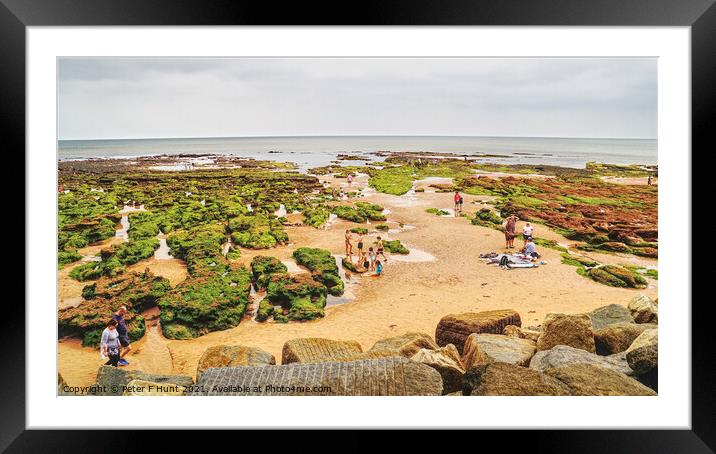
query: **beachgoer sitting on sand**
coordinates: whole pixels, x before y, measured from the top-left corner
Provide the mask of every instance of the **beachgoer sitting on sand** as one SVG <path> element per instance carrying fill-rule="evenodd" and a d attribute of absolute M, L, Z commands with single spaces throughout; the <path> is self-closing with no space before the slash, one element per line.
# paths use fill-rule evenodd
<path fill-rule="evenodd" d="M 524 248 L 522 249 L 522 253 L 528 257 L 535 259 L 540 257 L 540 253 L 537 253 L 535 245 L 531 237 L 526 239 Z"/>
<path fill-rule="evenodd" d="M 370 263 L 369 264 L 369 268 L 371 271 L 375 269 L 376 253 L 375 255 L 374 249 L 375 248 L 371 247 L 369 249 L 369 259 Z"/>
<path fill-rule="evenodd" d="M 100 346 L 101 354 L 103 358 L 107 357 L 108 359 L 105 365 L 109 365 L 117 367 L 120 359 L 120 349 L 121 345 L 119 339 L 119 335 L 117 331 L 117 321 L 113 318 L 107 322 L 106 328 L 102 331 Z"/>
<path fill-rule="evenodd" d="M 528 221 L 523 228 L 523 238 L 524 242 L 523 247 L 526 246 L 527 238 L 532 239 L 533 232 L 533 228 Z"/>
<path fill-rule="evenodd" d="M 377 244 L 376 259 L 378 256 L 382 256 L 387 263 L 388 259 L 384 253 L 384 249 L 383 242 L 380 236 L 377 237 L 376 246 Z"/>
<path fill-rule="evenodd" d="M 353 246 L 351 240 L 352 239 L 351 232 L 348 228 L 345 232 L 345 253 L 349 260 L 352 260 L 352 250 Z"/>

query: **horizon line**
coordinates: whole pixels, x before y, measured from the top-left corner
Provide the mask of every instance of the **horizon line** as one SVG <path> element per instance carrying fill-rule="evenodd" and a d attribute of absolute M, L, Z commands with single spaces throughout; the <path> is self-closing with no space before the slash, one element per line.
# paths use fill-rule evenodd
<path fill-rule="evenodd" d="M 99 141 L 103 140 L 112 141 L 135 140 L 161 140 L 184 139 L 269 139 L 292 138 L 313 138 L 336 137 L 364 137 L 368 138 L 373 137 L 441 137 L 486 138 L 515 138 L 538 139 L 586 139 L 609 140 L 657 140 L 657 137 L 600 137 L 578 136 L 530 136 L 508 135 L 499 136 L 487 135 L 469 135 L 419 134 L 324 134 L 320 135 L 312 134 L 305 134 L 303 135 L 283 135 L 229 136 L 198 136 L 144 137 L 102 138 L 58 138 L 57 142 L 66 141 Z"/>

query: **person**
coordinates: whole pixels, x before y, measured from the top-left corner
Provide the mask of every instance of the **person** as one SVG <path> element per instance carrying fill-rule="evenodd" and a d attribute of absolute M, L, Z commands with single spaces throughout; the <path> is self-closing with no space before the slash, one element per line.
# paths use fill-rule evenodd
<path fill-rule="evenodd" d="M 347 177 L 347 181 L 349 186 L 353 185 L 352 184 L 353 179 L 353 175 L 351 174 L 350 173 Z"/>
<path fill-rule="evenodd" d="M 513 216 L 508 217 L 504 226 L 504 231 L 506 243 L 506 248 L 514 248 L 514 242 L 516 223 L 517 217 Z"/>
<path fill-rule="evenodd" d="M 363 247 L 364 247 L 363 238 L 364 234 L 363 233 L 359 233 L 357 245 L 358 253 L 359 257 L 364 254 Z"/>
<path fill-rule="evenodd" d="M 457 216 L 461 213 L 462 209 L 462 202 L 463 200 L 461 195 L 460 195 L 458 191 L 455 191 L 454 196 L 454 212 L 455 216 Z"/>
<path fill-rule="evenodd" d="M 103 358 L 107 357 L 108 359 L 105 365 L 109 365 L 117 367 L 120 360 L 120 351 L 121 345 L 119 339 L 119 335 L 117 331 L 117 321 L 113 318 L 107 322 L 106 326 L 101 335 L 100 349 Z"/>
<path fill-rule="evenodd" d="M 368 255 L 365 251 L 361 253 L 361 257 L 359 259 L 359 263 L 361 263 L 363 267 L 367 270 L 371 268 L 371 259 L 370 261 Z M 371 250 L 372 252 L 372 247 Z"/>
<path fill-rule="evenodd" d="M 528 239 L 532 240 L 533 229 L 529 222 L 527 222 L 523 228 L 523 238 L 524 242 L 523 247 L 526 246 L 527 241 Z"/>
<path fill-rule="evenodd" d="M 650 186 L 652 185 L 652 176 L 650 173 L 648 176 L 647 184 Z"/>
<path fill-rule="evenodd" d="M 369 257 L 369 270 L 374 270 L 375 268 L 376 255 L 372 246 L 371 248 L 370 246 L 368 255 Z"/>
<path fill-rule="evenodd" d="M 121 353 L 118 364 L 121 366 L 125 366 L 130 363 L 123 357 L 132 350 L 129 338 L 125 319 L 124 318 L 128 311 L 126 306 L 122 306 L 113 314 L 112 318 L 117 322 L 116 328 L 121 346 Z"/>
<path fill-rule="evenodd" d="M 352 250 L 353 246 L 351 240 L 352 239 L 351 232 L 348 228 L 345 232 L 345 253 L 349 260 L 352 260 Z"/>
<path fill-rule="evenodd" d="M 522 251 L 522 252 L 532 260 L 540 257 L 540 253 L 537 253 L 535 245 L 531 237 L 527 239 L 526 240 L 525 245 Z"/>
<path fill-rule="evenodd" d="M 382 239 L 379 235 L 376 242 L 377 247 L 376 254 L 376 259 L 378 256 L 382 256 L 385 261 L 387 262 L 387 258 L 384 253 L 384 247 Z"/>
<path fill-rule="evenodd" d="M 382 262 L 380 260 L 376 260 L 375 277 L 379 276 L 382 274 L 383 268 Z"/>

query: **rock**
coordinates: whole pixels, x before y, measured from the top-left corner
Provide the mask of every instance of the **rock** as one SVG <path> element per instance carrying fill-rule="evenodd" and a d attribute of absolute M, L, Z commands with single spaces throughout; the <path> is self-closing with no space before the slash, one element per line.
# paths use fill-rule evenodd
<path fill-rule="evenodd" d="M 257 366 L 264 365 L 272 365 L 276 364 L 275 357 L 269 353 L 259 348 L 237 345 L 220 345 L 209 347 L 205 351 L 199 360 L 197 368 L 197 380 L 202 372 L 211 367 Z"/>
<path fill-rule="evenodd" d="M 653 302 L 648 296 L 641 294 L 635 297 L 629 302 L 628 307 L 636 323 L 658 323 L 658 305 Z"/>
<path fill-rule="evenodd" d="M 634 370 L 636 374 L 644 374 L 654 369 L 658 366 L 658 329 L 648 329 L 638 336 L 626 351 L 626 359 L 630 367 Z"/>
<path fill-rule="evenodd" d="M 194 383 L 192 377 L 179 375 L 173 375 L 151 374 L 136 370 L 128 370 L 110 366 L 101 366 L 98 372 L 95 385 L 90 392 L 91 395 L 113 396 L 119 396 L 123 394 L 125 386 L 133 380 L 140 380 L 160 384 L 172 384 L 185 387 L 191 387 Z"/>
<path fill-rule="evenodd" d="M 134 379 L 128 383 L 122 395 L 127 396 L 180 396 L 185 394 L 186 387 L 169 383 L 157 383 L 138 379 Z"/>
<path fill-rule="evenodd" d="M 648 329 L 652 329 L 658 326 L 654 324 L 616 323 L 594 331 L 595 344 L 597 353 L 601 355 L 607 355 L 622 352 L 628 349 L 634 340 L 643 332 Z"/>
<path fill-rule="evenodd" d="M 443 393 L 450 393 L 461 389 L 462 385 L 462 381 L 465 370 L 461 362 L 459 353 L 454 345 L 450 344 L 438 350 L 421 349 L 410 359 L 415 362 L 425 364 L 433 368 L 439 372 L 442 378 L 443 386 Z"/>
<path fill-rule="evenodd" d="M 59 372 L 58 371 L 57 393 L 57 395 L 75 395 L 75 393 L 70 391 L 66 382 Z"/>
<path fill-rule="evenodd" d="M 346 257 L 345 256 L 342 260 L 342 266 L 346 269 L 352 272 L 357 273 L 364 273 L 368 271 L 368 269 L 362 266 L 362 264 L 357 261 L 353 262 Z"/>
<path fill-rule="evenodd" d="M 317 338 L 300 338 L 289 340 L 283 345 L 282 352 L 282 364 L 297 363 L 315 363 L 337 361 L 349 359 L 363 352 L 359 343 L 355 341 L 345 341 Z"/>
<path fill-rule="evenodd" d="M 565 345 L 591 352 L 595 352 L 595 346 L 592 328 L 592 324 L 589 316 L 582 314 L 572 315 L 551 313 L 546 316 L 542 326 L 542 332 L 539 337 L 537 343 L 537 351 L 548 350 L 558 345 Z"/>
<path fill-rule="evenodd" d="M 558 367 L 569 364 L 580 363 L 594 364 L 602 367 L 607 368 L 629 375 L 634 373 L 627 363 L 625 352 L 607 356 L 602 356 L 571 347 L 562 345 L 558 345 L 549 350 L 537 352 L 530 361 L 529 367 L 540 371 L 544 371 L 550 368 Z"/>
<path fill-rule="evenodd" d="M 465 341 L 470 334 L 475 333 L 484 333 L 501 334 L 507 325 L 521 326 L 521 320 L 519 315 L 516 311 L 509 309 L 503 310 L 496 310 L 473 313 L 452 314 L 446 316 L 441 319 L 436 329 L 435 339 L 438 345 L 443 346 L 451 343 L 456 346 L 457 350 L 462 354 Z"/>
<path fill-rule="evenodd" d="M 654 391 L 628 376 L 610 369 L 591 364 L 581 363 L 575 363 L 549 369 L 544 373 L 562 382 L 569 388 L 572 395 L 583 396 L 625 396 L 629 395 L 648 396 L 657 395 Z"/>
<path fill-rule="evenodd" d="M 540 330 L 519 327 L 514 325 L 508 325 L 503 329 L 503 334 L 507 336 L 514 337 L 531 340 L 536 343 L 541 332 Z"/>
<path fill-rule="evenodd" d="M 485 364 L 497 362 L 501 362 L 521 366 L 528 366 L 530 361 L 536 350 L 536 345 L 534 341 L 520 338 L 494 334 L 472 334 L 466 339 L 462 360 L 463 365 L 467 369 L 479 364 Z"/>
<path fill-rule="evenodd" d="M 569 394 L 569 388 L 560 381 L 538 371 L 505 363 L 493 363 L 486 365 L 480 365 L 469 369 L 465 375 L 463 390 L 463 395 L 482 396 L 564 396 Z"/>
<path fill-rule="evenodd" d="M 438 350 L 439 347 L 432 337 L 423 333 L 412 332 L 398 336 L 380 340 L 375 343 L 369 352 L 380 351 L 386 351 L 393 352 L 395 355 L 410 358 L 421 349 Z"/>
<path fill-rule="evenodd" d="M 593 330 L 598 330 L 610 325 L 618 323 L 633 323 L 634 321 L 629 310 L 625 307 L 617 304 L 613 304 L 601 307 L 594 310 L 588 314 L 592 322 Z"/>
<path fill-rule="evenodd" d="M 193 395 L 275 395 L 279 396 L 298 395 L 325 396 L 329 395 L 372 396 L 384 395 L 395 396 L 422 395 L 441 395 L 443 391 L 441 375 L 434 369 L 424 364 L 416 363 L 401 357 L 387 357 L 389 358 L 343 362 L 330 362 L 309 364 L 297 363 L 275 366 L 250 366 L 227 368 L 210 368 L 203 373 Z"/>

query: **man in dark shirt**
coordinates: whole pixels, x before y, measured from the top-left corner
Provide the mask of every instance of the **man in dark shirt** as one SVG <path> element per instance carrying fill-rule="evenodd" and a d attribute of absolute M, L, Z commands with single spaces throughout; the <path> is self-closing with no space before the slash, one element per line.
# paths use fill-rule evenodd
<path fill-rule="evenodd" d="M 131 349 L 126 323 L 124 316 L 128 311 L 125 306 L 121 306 L 113 315 L 112 318 L 117 321 L 117 325 L 116 329 L 119 336 L 119 340 L 121 347 L 121 353 L 118 365 L 123 366 L 127 365 L 130 363 L 123 358 Z"/>

